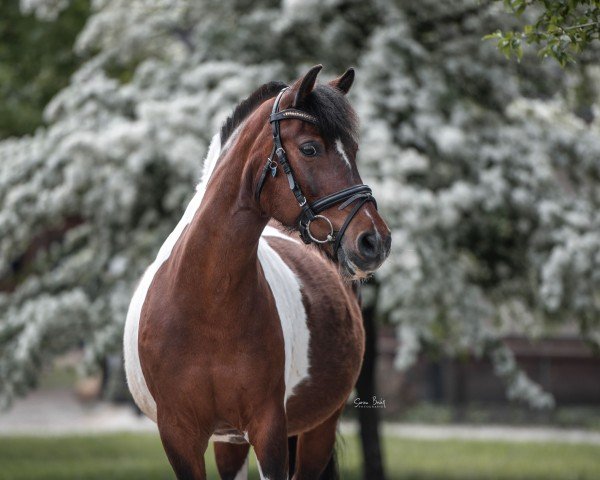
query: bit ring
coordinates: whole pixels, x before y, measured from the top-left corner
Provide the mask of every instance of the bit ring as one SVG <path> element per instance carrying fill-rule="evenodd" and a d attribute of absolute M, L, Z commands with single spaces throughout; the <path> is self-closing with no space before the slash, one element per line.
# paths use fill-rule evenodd
<path fill-rule="evenodd" d="M 306 226 L 306 230 L 309 237 L 313 242 L 320 244 L 330 243 L 334 241 L 335 239 L 333 226 L 330 220 L 326 217 L 322 215 L 315 215 L 313 219 L 309 220 Z M 327 235 L 326 239 L 322 240 L 315 238 L 311 232 L 310 228 L 311 222 L 318 219 L 319 219 L 328 223 L 330 231 Z"/>

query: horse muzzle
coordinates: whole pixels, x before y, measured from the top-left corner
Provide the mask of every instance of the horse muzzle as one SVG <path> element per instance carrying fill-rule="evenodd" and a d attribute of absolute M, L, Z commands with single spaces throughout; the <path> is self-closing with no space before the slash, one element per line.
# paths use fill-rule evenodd
<path fill-rule="evenodd" d="M 369 277 L 373 272 L 379 268 L 389 255 L 391 246 L 391 235 L 389 231 L 382 233 L 377 230 L 371 229 L 360 233 L 351 247 L 345 244 L 338 250 L 338 260 L 342 269 L 346 275 L 354 279 L 361 279 Z"/>

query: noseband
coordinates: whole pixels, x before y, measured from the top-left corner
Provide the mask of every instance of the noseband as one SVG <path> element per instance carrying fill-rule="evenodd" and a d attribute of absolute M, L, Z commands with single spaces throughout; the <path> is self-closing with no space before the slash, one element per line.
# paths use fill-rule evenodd
<path fill-rule="evenodd" d="M 279 110 L 279 103 L 288 86 L 277 95 L 272 109 L 270 120 L 273 136 L 273 148 L 261 173 L 256 189 L 256 198 L 258 201 L 262 190 L 269 173 L 274 178 L 277 174 L 277 166 L 280 165 L 287 177 L 290 188 L 301 208 L 301 212 L 297 220 L 300 236 L 306 244 L 313 242 L 318 244 L 333 243 L 333 254 L 335 258 L 343 236 L 350 223 L 363 205 L 368 202 L 372 202 L 377 205 L 371 190 L 367 185 L 361 184 L 347 188 L 321 198 L 309 205 L 295 177 L 284 150 L 280 134 L 280 121 L 290 119 L 298 119 L 319 126 L 317 118 L 303 111 L 293 108 Z M 342 203 L 337 210 L 342 210 L 354 203 L 354 207 L 348 215 L 339 231 L 335 232 L 332 223 L 328 218 L 320 213 L 335 205 Z M 318 239 L 311 232 L 310 228 L 311 224 L 318 221 L 325 222 L 329 227 L 329 232 L 325 239 Z"/>

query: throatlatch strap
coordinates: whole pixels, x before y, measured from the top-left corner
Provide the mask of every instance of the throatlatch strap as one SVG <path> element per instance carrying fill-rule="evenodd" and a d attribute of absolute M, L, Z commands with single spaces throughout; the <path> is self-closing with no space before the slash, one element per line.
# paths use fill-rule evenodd
<path fill-rule="evenodd" d="M 263 168 L 256 187 L 255 196 L 256 201 L 259 201 L 260 196 L 265 183 L 269 172 L 271 173 L 271 176 L 275 177 L 276 173 L 276 164 L 274 164 L 272 160 L 275 153 L 276 148 L 275 144 Z"/>

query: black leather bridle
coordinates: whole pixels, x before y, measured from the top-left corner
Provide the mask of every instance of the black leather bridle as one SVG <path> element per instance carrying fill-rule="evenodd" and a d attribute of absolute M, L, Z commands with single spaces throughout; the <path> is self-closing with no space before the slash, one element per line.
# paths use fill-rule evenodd
<path fill-rule="evenodd" d="M 319 244 L 333 243 L 333 254 L 335 258 L 343 236 L 351 221 L 365 203 L 372 202 L 377 206 L 376 201 L 372 195 L 372 190 L 367 185 L 361 184 L 344 189 L 319 199 L 309 205 L 295 177 L 284 150 L 280 134 L 280 121 L 290 119 L 297 119 L 319 126 L 318 119 L 303 111 L 293 108 L 289 108 L 279 111 L 279 103 L 288 86 L 277 95 L 272 109 L 270 120 L 273 136 L 273 148 L 261 173 L 256 189 L 255 195 L 257 202 L 269 173 L 274 178 L 277 174 L 277 166 L 280 165 L 287 177 L 290 188 L 302 210 L 297 220 L 301 238 L 307 244 L 314 242 Z M 335 205 L 340 204 L 338 210 L 343 210 L 351 204 L 355 203 L 354 207 L 348 215 L 339 231 L 335 232 L 331 221 L 320 213 Z M 311 223 L 318 220 L 328 223 L 330 231 L 325 239 L 319 239 L 313 236 L 310 230 Z"/>

